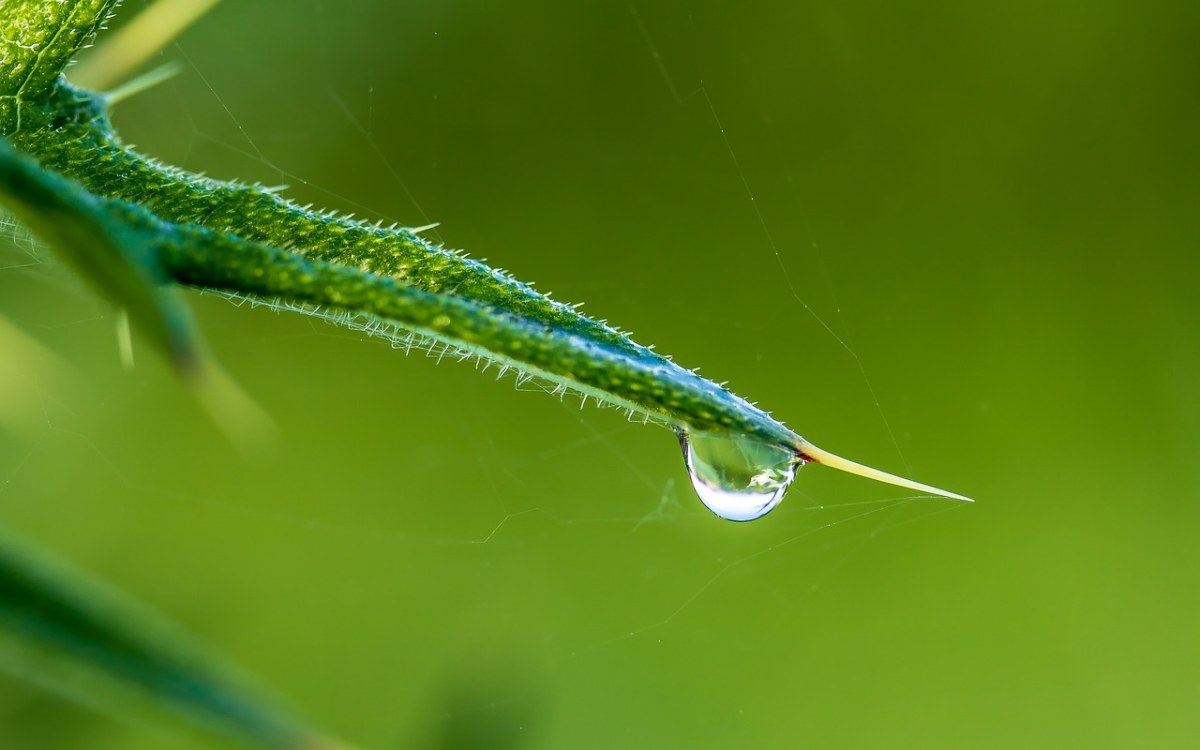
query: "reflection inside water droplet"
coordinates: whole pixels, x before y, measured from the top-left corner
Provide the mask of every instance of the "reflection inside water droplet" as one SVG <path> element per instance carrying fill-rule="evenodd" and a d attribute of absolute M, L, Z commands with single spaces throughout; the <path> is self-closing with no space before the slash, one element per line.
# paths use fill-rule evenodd
<path fill-rule="evenodd" d="M 736 521 L 749 521 L 763 516 L 778 504 L 795 475 L 796 468 L 803 463 L 792 450 L 756 440 L 733 436 L 704 433 L 684 433 L 681 438 L 687 466 L 694 489 L 704 505 L 721 518 Z"/>

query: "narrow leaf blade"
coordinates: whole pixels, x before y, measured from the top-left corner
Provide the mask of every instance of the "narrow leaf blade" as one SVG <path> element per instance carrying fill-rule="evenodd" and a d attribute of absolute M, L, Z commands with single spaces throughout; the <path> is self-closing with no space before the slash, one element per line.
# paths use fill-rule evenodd
<path fill-rule="evenodd" d="M 181 722 L 215 731 L 248 746 L 276 750 L 332 750 L 346 747 L 299 723 L 254 692 L 221 661 L 157 617 L 59 563 L 12 540 L 0 537 L 0 667 L 22 678 L 77 701 L 127 719 L 179 726 Z"/>

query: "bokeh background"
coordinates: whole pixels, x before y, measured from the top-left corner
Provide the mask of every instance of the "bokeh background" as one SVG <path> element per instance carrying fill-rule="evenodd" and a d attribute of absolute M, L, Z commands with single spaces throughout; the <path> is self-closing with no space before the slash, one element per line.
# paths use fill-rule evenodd
<path fill-rule="evenodd" d="M 310 719 L 368 748 L 969 747 L 1185 748 L 1200 744 L 1200 415 L 1198 314 L 1200 5 L 1174 2 L 844 3 L 816 2 L 224 2 L 153 61 L 181 60 L 178 77 L 121 105 L 115 120 L 126 138 L 154 157 L 213 175 L 287 185 L 294 199 L 409 225 L 442 222 L 435 234 L 613 322 L 765 406 L 822 447 L 976 497 L 974 507 L 932 500 L 810 466 L 778 510 L 754 524 L 723 523 L 694 501 L 671 434 L 525 389 L 308 319 L 191 295 L 207 339 L 226 367 L 277 421 L 283 437 L 274 456 L 242 460 L 147 348 L 130 374 L 118 362 L 114 313 L 20 230 L 1 241 L 0 524 L 161 611 L 237 662 Z M 88 710 L 0 678 L 0 747 L 209 748 L 211 739 L 179 737 Z M 127 1 L 114 27 L 146 5 Z"/>

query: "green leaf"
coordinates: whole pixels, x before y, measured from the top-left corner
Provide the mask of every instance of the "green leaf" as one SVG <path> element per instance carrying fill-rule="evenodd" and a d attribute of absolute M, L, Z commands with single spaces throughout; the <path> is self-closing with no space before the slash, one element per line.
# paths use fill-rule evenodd
<path fill-rule="evenodd" d="M 962 496 L 866 467 L 821 450 L 751 403 L 633 340 L 624 332 L 554 300 L 504 272 L 423 239 L 417 230 L 375 225 L 298 205 L 261 186 L 214 180 L 160 164 L 121 143 L 108 118 L 109 99 L 60 81 L 31 101 L 21 98 L 25 83 L 17 91 L 22 126 L 11 137 L 16 148 L 37 158 L 37 164 L 10 151 L 0 154 L 0 193 L 33 228 L 51 240 L 111 298 L 130 307 L 136 319 L 185 371 L 194 353 L 182 306 L 154 284 L 167 276 L 175 281 L 306 312 L 422 346 L 432 341 L 465 357 L 476 356 L 554 384 L 554 392 L 572 390 L 595 401 L 628 410 L 630 416 L 670 425 L 681 435 L 700 433 L 719 440 L 754 441 L 789 453 L 796 463 L 814 462 L 918 491 L 964 500 Z M 63 34 L 80 36 L 94 18 L 83 12 L 64 20 Z M 45 47 L 56 54 L 60 44 L 53 35 Z M 747 487 L 722 487 L 738 498 Z M 63 42 L 61 48 L 74 50 L 79 44 Z M 42 62 L 33 62 L 33 81 Z"/>
<path fill-rule="evenodd" d="M 248 687 L 246 679 L 234 675 L 217 657 L 162 620 L 66 566 L 0 536 L 0 667 L 32 683 L 127 719 L 139 718 L 209 729 L 249 746 L 279 750 L 333 750 L 347 747 L 302 724 Z"/>
<path fill-rule="evenodd" d="M 375 225 L 297 205 L 260 186 L 214 180 L 149 160 L 123 144 L 110 125 L 106 99 L 63 82 L 26 115 L 27 128 L 14 136 L 14 145 L 38 158 L 43 166 L 78 182 L 73 192 L 94 195 L 105 204 L 111 233 L 143 238 L 137 253 L 155 256 L 143 265 L 159 268 L 182 283 L 267 301 L 275 306 L 318 314 L 331 320 L 423 346 L 431 340 L 465 357 L 476 356 L 553 383 L 555 392 L 569 389 L 595 401 L 627 410 L 631 417 L 667 424 L 681 434 L 693 432 L 737 440 L 749 438 L 791 452 L 797 462 L 814 462 L 914 490 L 960 499 L 967 498 L 848 461 L 818 448 L 755 405 L 631 339 L 621 330 L 589 317 L 497 269 L 421 238 L 416 230 Z"/>

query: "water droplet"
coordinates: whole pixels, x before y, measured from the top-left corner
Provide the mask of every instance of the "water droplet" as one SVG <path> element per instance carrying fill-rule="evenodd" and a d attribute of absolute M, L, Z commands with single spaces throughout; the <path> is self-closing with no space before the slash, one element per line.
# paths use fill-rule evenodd
<path fill-rule="evenodd" d="M 743 437 L 702 433 L 685 433 L 681 438 L 687 466 L 694 489 L 704 505 L 720 517 L 734 521 L 749 521 L 761 517 L 778 505 L 802 462 L 791 449 Z"/>

